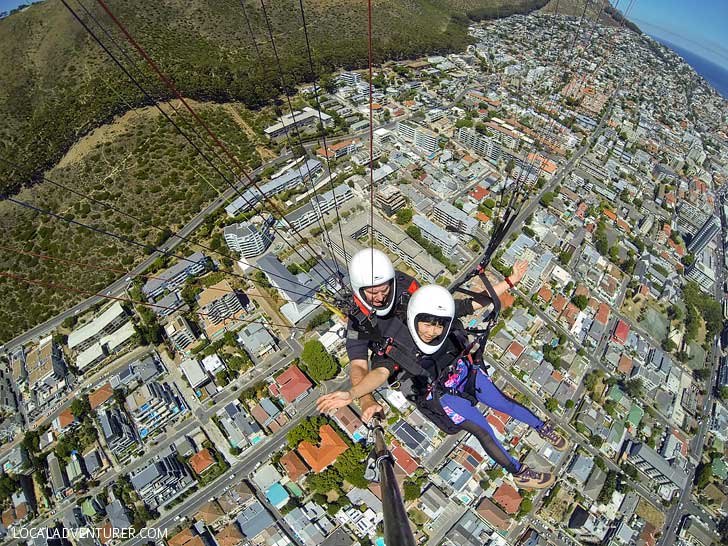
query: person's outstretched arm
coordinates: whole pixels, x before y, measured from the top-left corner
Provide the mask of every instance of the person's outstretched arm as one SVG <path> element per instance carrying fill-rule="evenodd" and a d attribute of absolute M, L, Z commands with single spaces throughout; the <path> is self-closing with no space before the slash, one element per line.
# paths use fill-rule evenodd
<path fill-rule="evenodd" d="M 390 372 L 387 368 L 380 367 L 370 371 L 355 385 L 348 391 L 337 391 L 321 396 L 317 401 L 317 409 L 323 413 L 329 413 L 341 407 L 348 405 L 357 399 L 370 394 L 376 389 L 385 383 L 389 377 Z M 365 409 L 363 407 L 362 419 L 367 422 L 377 410 L 381 410 L 381 407 L 375 402 L 375 407 L 370 405 Z"/>

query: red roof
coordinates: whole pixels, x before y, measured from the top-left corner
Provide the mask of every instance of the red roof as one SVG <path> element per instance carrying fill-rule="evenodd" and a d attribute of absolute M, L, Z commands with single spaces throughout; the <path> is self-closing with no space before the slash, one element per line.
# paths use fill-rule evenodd
<path fill-rule="evenodd" d="M 488 223 L 490 221 L 490 217 L 488 216 L 484 213 L 479 211 L 478 213 L 477 211 L 475 218 L 479 221 L 484 223 Z"/>
<path fill-rule="evenodd" d="M 616 221 L 617 217 L 615 213 L 613 211 L 606 209 L 603 210 L 603 215 L 613 221 Z"/>
<path fill-rule="evenodd" d="M 495 492 L 492 498 L 498 504 L 509 514 L 513 514 L 517 513 L 522 499 L 518 491 L 508 484 L 502 484 Z"/>
<path fill-rule="evenodd" d="M 318 447 L 307 441 L 301 442 L 298 447 L 298 451 L 308 465 L 314 472 L 319 473 L 335 461 L 338 456 L 345 452 L 348 448 L 347 444 L 343 440 L 330 425 L 327 424 L 320 427 L 320 441 Z"/>
<path fill-rule="evenodd" d="M 509 529 L 512 519 L 503 510 L 487 498 L 483 498 L 477 506 L 476 510 L 479 515 L 489 523 L 499 530 L 505 530 Z"/>
<path fill-rule="evenodd" d="M 501 306 L 502 310 L 508 309 L 513 306 L 515 302 L 515 298 L 507 291 L 502 294 L 498 297 L 501 301 Z"/>
<path fill-rule="evenodd" d="M 509 352 L 517 358 L 523 353 L 524 349 L 522 345 L 515 341 L 512 341 L 508 348 L 508 352 Z"/>
<path fill-rule="evenodd" d="M 100 387 L 89 395 L 90 409 L 95 410 L 99 406 L 108 400 L 113 396 L 113 390 L 109 382 Z"/>
<path fill-rule="evenodd" d="M 557 294 L 552 303 L 552 307 L 558 312 L 556 313 L 561 313 L 566 306 L 569 301 L 561 294 Z"/>
<path fill-rule="evenodd" d="M 601 303 L 595 317 L 596 321 L 603 325 L 606 325 L 609 319 L 611 311 L 609 306 L 605 303 Z"/>
<path fill-rule="evenodd" d="M 621 319 L 619 319 L 615 327 L 613 335 L 613 339 L 623 345 L 626 342 L 630 329 L 629 325 Z"/>
<path fill-rule="evenodd" d="M 290 367 L 276 378 L 276 382 L 281 396 L 287 403 L 291 403 L 304 393 L 314 386 L 309 379 L 304 375 L 296 365 Z"/>
<path fill-rule="evenodd" d="M 75 418 L 73 414 L 70 409 L 65 409 L 59 414 L 57 419 L 58 421 L 59 429 L 61 430 L 65 428 L 74 422 Z"/>
<path fill-rule="evenodd" d="M 589 291 L 588 287 L 584 284 L 580 283 L 576 288 L 574 295 L 576 296 L 583 295 L 588 297 L 589 295 Z"/>
<path fill-rule="evenodd" d="M 395 442 L 393 442 L 394 448 L 391 452 L 398 466 L 409 476 L 413 475 L 414 473 L 419 467 L 418 463 L 416 461 L 408 452 Z"/>
<path fill-rule="evenodd" d="M 489 414 L 486 418 L 487 422 L 495 429 L 499 431 L 503 436 L 505 433 L 505 427 L 503 422 L 495 415 Z"/>
<path fill-rule="evenodd" d="M 191 467 L 198 476 L 215 464 L 215 459 L 209 449 L 206 448 L 195 454 L 188 460 Z"/>
<path fill-rule="evenodd" d="M 489 190 L 480 186 L 476 186 L 476 188 L 471 191 L 469 195 L 474 199 L 478 201 L 482 200 L 490 194 Z"/>
<path fill-rule="evenodd" d="M 308 473 L 308 469 L 305 464 L 297 454 L 295 451 L 291 451 L 280 457 L 280 463 L 284 468 L 288 476 L 292 481 L 296 482 L 299 478 Z"/>
<path fill-rule="evenodd" d="M 544 285 L 542 285 L 542 286 L 538 292 L 538 297 L 540 297 L 543 301 L 547 302 L 547 303 L 551 301 L 553 294 L 551 290 L 548 286 Z"/>

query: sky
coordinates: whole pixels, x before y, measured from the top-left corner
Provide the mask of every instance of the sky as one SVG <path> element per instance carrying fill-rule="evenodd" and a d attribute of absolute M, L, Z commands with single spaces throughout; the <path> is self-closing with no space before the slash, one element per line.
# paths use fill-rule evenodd
<path fill-rule="evenodd" d="M 648 34 L 660 38 L 690 51 L 728 70 L 728 0 L 635 0 L 627 17 Z M 611 0 L 621 12 L 629 6 L 629 0 Z"/>

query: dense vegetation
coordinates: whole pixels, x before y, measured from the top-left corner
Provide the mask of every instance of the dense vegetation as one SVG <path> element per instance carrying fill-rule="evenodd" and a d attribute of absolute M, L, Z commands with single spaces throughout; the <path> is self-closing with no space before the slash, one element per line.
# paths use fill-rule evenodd
<path fill-rule="evenodd" d="M 18 199 L 79 222 L 110 231 L 148 245 L 160 245 L 171 233 L 159 226 L 176 231 L 228 186 L 210 165 L 200 160 L 171 125 L 150 110 L 134 112 L 121 122 L 110 126 L 109 135 L 87 139 L 72 150 L 73 160 L 68 160 L 46 175 L 53 181 L 88 195 L 140 220 L 135 220 L 45 182 L 20 192 Z M 91 292 L 99 291 L 145 257 L 145 249 L 7 202 L 0 202 L 0 230 L 5 236 L 3 244 L 10 248 L 80 262 L 76 264 L 44 259 L 0 249 L 2 269 L 19 276 L 63 285 Z M 19 281 L 0 278 L 0 341 L 4 341 L 44 320 L 83 296 L 41 286 L 31 286 Z M 229 112 L 232 106 L 215 108 L 199 106 L 199 110 L 237 157 L 253 166 L 260 162 L 258 154 Z M 110 268 L 116 271 L 99 271 L 84 266 Z"/>

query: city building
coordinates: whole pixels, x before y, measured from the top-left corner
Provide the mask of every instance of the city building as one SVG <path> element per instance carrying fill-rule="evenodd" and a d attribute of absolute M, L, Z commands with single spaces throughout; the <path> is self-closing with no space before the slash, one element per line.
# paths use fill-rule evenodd
<path fill-rule="evenodd" d="M 242 326 L 241 318 L 246 314 L 250 301 L 246 295 L 233 289 L 227 279 L 223 280 L 205 289 L 197 296 L 196 300 L 199 307 L 205 333 L 210 340 L 214 340 L 228 330 L 233 330 Z"/>
<path fill-rule="evenodd" d="M 38 346 L 34 347 L 25 358 L 25 368 L 28 374 L 28 385 L 31 390 L 38 391 L 46 391 L 50 389 L 66 376 L 67 370 L 60 347 L 54 341 L 50 335 L 40 341 Z"/>
<path fill-rule="evenodd" d="M 162 272 L 156 273 L 154 278 L 150 278 L 142 287 L 142 291 L 149 301 L 154 301 L 165 293 L 174 291 L 182 287 L 186 281 L 188 277 L 200 274 L 206 270 L 207 264 L 207 257 L 201 252 L 195 252 Z"/>
<path fill-rule="evenodd" d="M 311 382 L 296 365 L 292 365 L 275 378 L 273 383 L 269 385 L 269 390 L 272 396 L 282 399 L 287 404 L 291 404 L 297 402 L 306 397 L 313 385 Z"/>
<path fill-rule="evenodd" d="M 406 142 L 411 143 L 416 147 L 420 149 L 428 155 L 432 155 L 439 151 L 439 135 L 430 130 L 411 122 L 398 122 L 397 128 L 398 135 Z"/>
<path fill-rule="evenodd" d="M 130 476 L 131 485 L 146 505 L 151 509 L 156 509 L 164 506 L 196 484 L 195 480 L 191 478 L 184 465 L 178 460 L 174 454 L 170 453 L 163 456 Z"/>
<path fill-rule="evenodd" d="M 643 443 L 636 443 L 631 446 L 629 453 L 628 460 L 646 475 L 660 485 L 670 485 L 675 487 L 680 490 L 684 489 L 688 482 L 688 476 L 685 471 L 678 467 L 670 465 L 661 455 Z"/>
<path fill-rule="evenodd" d="M 195 343 L 197 339 L 187 319 L 181 315 L 178 316 L 169 321 L 165 326 L 165 333 L 172 343 L 176 350 L 185 354 L 190 346 Z"/>
<path fill-rule="evenodd" d="M 268 182 L 253 188 L 249 188 L 241 195 L 224 208 L 229 217 L 234 217 L 241 213 L 251 210 L 259 203 L 271 197 L 287 190 L 292 189 L 305 182 L 312 179 L 323 169 L 321 161 L 310 159 L 302 163 L 304 158 L 302 157 L 290 164 L 277 174 Z"/>
<path fill-rule="evenodd" d="M 424 216 L 416 215 L 413 218 L 413 224 L 419 228 L 422 236 L 425 240 L 437 246 L 442 250 L 443 254 L 446 258 L 452 258 L 455 253 L 460 242 L 458 238 L 435 224 Z"/>
<path fill-rule="evenodd" d="M 323 226 L 323 216 L 330 211 L 342 205 L 343 203 L 352 199 L 354 195 L 350 187 L 347 184 L 343 183 L 335 188 L 312 198 L 310 202 L 295 210 L 285 216 L 285 221 L 293 230 L 300 231 L 320 221 Z"/>
<path fill-rule="evenodd" d="M 269 352 L 277 349 L 276 341 L 263 323 L 259 322 L 251 322 L 238 331 L 238 342 L 243 345 L 249 354 L 259 358 L 263 356 Z"/>
<path fill-rule="evenodd" d="M 139 436 L 143 440 L 172 419 L 177 417 L 187 409 L 181 396 L 172 385 L 162 382 L 152 381 L 141 386 L 126 398 L 126 403 Z"/>
<path fill-rule="evenodd" d="M 474 235 L 479 222 L 474 218 L 470 217 L 464 212 L 446 201 L 442 201 L 433 208 L 433 218 L 446 227 L 452 227 L 469 235 Z M 464 235 L 462 240 L 469 240 L 468 235 Z"/>
<path fill-rule="evenodd" d="M 208 382 L 210 378 L 197 359 L 189 358 L 182 361 L 179 367 L 187 381 L 192 389 L 196 389 Z"/>
<path fill-rule="evenodd" d="M 125 411 L 116 405 L 115 407 L 106 410 L 98 412 L 98 416 L 101 429 L 107 448 L 120 460 L 125 458 L 137 445 L 137 437 L 130 421 Z"/>
<path fill-rule="evenodd" d="M 355 153 L 361 146 L 361 142 L 358 138 L 345 140 L 334 144 L 328 145 L 326 150 L 320 148 L 316 151 L 316 155 L 322 159 L 334 160 Z"/>
<path fill-rule="evenodd" d="M 692 238 L 687 246 L 687 252 L 694 255 L 694 256 L 700 254 L 703 250 L 715 237 L 721 230 L 721 223 L 717 216 L 711 215 Z"/>
<path fill-rule="evenodd" d="M 230 249 L 241 254 L 243 258 L 248 259 L 259 255 L 269 248 L 274 238 L 272 227 L 275 223 L 275 218 L 271 215 L 261 224 L 254 224 L 250 222 L 243 222 L 226 226 L 223 231 L 223 235 L 227 245 Z"/>
<path fill-rule="evenodd" d="M 80 352 L 88 348 L 105 336 L 111 334 L 119 329 L 127 320 L 127 316 L 120 302 L 116 301 L 100 315 L 96 317 L 90 322 L 72 331 L 68 337 L 68 349 Z"/>
<path fill-rule="evenodd" d="M 333 125 L 333 120 L 329 115 L 306 106 L 302 111 L 296 111 L 281 117 L 281 121 L 264 129 L 264 134 L 272 140 L 277 141 L 286 137 L 290 130 L 294 135 L 297 129 L 306 129 L 317 126 L 320 122 L 325 128 Z"/>
<path fill-rule="evenodd" d="M 392 185 L 383 185 L 377 189 L 375 196 L 375 203 L 383 212 L 387 216 L 392 216 L 399 210 L 407 206 L 406 200 L 397 187 Z"/>

